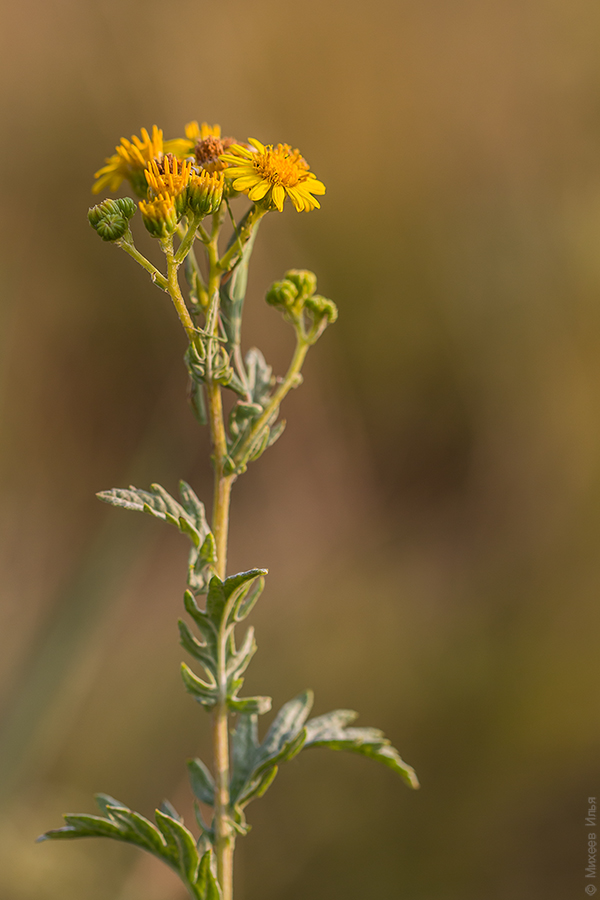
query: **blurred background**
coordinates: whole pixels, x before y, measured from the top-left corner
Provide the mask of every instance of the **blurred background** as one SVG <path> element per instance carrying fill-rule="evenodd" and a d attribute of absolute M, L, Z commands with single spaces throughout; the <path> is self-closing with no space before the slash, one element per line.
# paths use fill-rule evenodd
<path fill-rule="evenodd" d="M 266 287 L 290 266 L 315 269 L 321 292 L 337 301 L 341 316 L 307 359 L 304 386 L 285 402 L 286 434 L 240 481 L 234 493 L 230 568 L 270 567 L 268 587 L 254 616 L 260 650 L 246 678 L 248 691 L 273 694 L 275 707 L 312 685 L 318 714 L 339 706 L 360 709 L 359 724 L 381 726 L 420 775 L 423 790 L 412 794 L 392 773 L 358 757 L 312 750 L 285 767 L 265 798 L 248 810 L 253 832 L 238 844 L 237 900 L 362 900 L 379 896 L 412 900 L 555 900 L 584 893 L 587 797 L 599 793 L 600 372 L 600 10 L 593 0 L 379 0 L 282 5 L 271 0 L 161 3 L 120 0 L 26 0 L 4 5 L 0 60 L 3 132 L 0 340 L 1 471 L 0 736 L 0 898 L 6 900 L 183 900 L 176 878 L 134 848 L 97 841 L 35 846 L 32 840 L 69 811 L 93 811 L 92 792 L 106 791 L 148 816 L 165 795 L 191 819 L 183 760 L 209 754 L 208 719 L 180 684 L 176 626 L 185 580 L 186 541 L 159 522 L 106 507 L 93 496 L 99 489 L 158 481 L 172 491 L 182 476 L 209 500 L 208 444 L 187 407 L 183 335 L 169 303 L 131 259 L 99 240 L 86 222 L 92 176 L 121 138 L 157 123 L 171 139 L 192 119 L 220 122 L 226 135 L 298 145 L 328 189 L 320 213 L 271 215 L 261 228 L 250 281 L 246 337 L 282 373 L 292 347 L 291 329 L 262 300 Z M 157 256 L 138 219 L 139 246 Z"/>

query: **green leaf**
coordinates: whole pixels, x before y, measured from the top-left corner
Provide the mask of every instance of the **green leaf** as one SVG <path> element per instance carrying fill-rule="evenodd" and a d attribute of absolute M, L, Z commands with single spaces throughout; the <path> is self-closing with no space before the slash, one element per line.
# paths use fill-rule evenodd
<path fill-rule="evenodd" d="M 212 775 L 204 763 L 198 758 L 188 760 L 187 765 L 192 791 L 197 798 L 208 805 L 214 806 L 215 783 Z"/>
<path fill-rule="evenodd" d="M 290 746 L 299 735 L 308 716 L 314 700 L 313 691 L 306 690 L 284 705 L 277 714 L 257 752 L 256 759 L 256 770 L 260 769 L 266 762 L 274 762 L 287 757 L 287 751 Z"/>
<path fill-rule="evenodd" d="M 112 796 L 102 793 L 98 793 L 93 796 L 100 810 L 106 817 L 110 818 L 109 807 L 127 808 L 126 805 L 117 800 Z"/>
<path fill-rule="evenodd" d="M 248 601 L 244 602 L 254 582 L 259 578 L 259 590 L 252 603 L 253 606 L 264 586 L 264 576 L 269 573 L 267 569 L 259 568 L 255 568 L 226 578 L 223 584 L 224 592 L 228 603 L 227 618 L 228 622 L 239 621 L 238 614 L 241 606 L 246 607 Z M 247 615 L 250 609 L 244 614 Z"/>
<path fill-rule="evenodd" d="M 131 510 L 144 512 L 154 517 L 173 524 L 190 538 L 196 547 L 200 546 L 205 539 L 208 532 L 203 506 L 189 486 L 182 482 L 184 489 L 183 506 L 158 484 L 152 484 L 149 492 L 131 486 L 127 489 L 114 489 L 97 493 L 100 500 L 109 504 Z"/>
<path fill-rule="evenodd" d="M 155 826 L 141 815 L 125 807 L 118 807 L 108 806 L 107 811 L 111 816 L 131 831 L 137 834 L 138 838 L 137 843 L 144 846 L 153 853 L 160 856 L 164 853 L 166 846 L 165 842 L 161 834 Z"/>
<path fill-rule="evenodd" d="M 208 648 L 207 644 L 201 643 L 194 637 L 186 623 L 178 619 L 178 624 L 180 635 L 180 642 L 186 651 L 201 663 L 216 682 L 217 664 L 212 647 Z"/>
<path fill-rule="evenodd" d="M 233 624 L 238 607 L 242 604 L 254 581 L 258 578 L 267 574 L 268 570 L 264 569 L 252 569 L 229 577 L 222 581 L 215 574 L 210 580 L 206 606 L 206 612 L 217 629 L 221 627 L 222 623 Z"/>
<path fill-rule="evenodd" d="M 182 677 L 186 688 L 195 698 L 201 705 L 208 709 L 213 708 L 217 702 L 217 695 L 216 686 L 205 682 L 193 673 L 185 663 L 181 663 L 181 669 Z"/>
<path fill-rule="evenodd" d="M 195 881 L 199 865 L 199 859 L 195 840 L 193 836 L 183 824 L 157 809 L 155 815 L 157 824 L 169 847 L 177 846 L 179 871 L 192 885 Z"/>
<path fill-rule="evenodd" d="M 231 683 L 237 680 L 241 674 L 245 671 L 257 649 L 257 645 L 254 636 L 254 630 L 251 626 L 248 630 L 242 645 L 238 651 L 232 654 L 227 664 L 226 674 Z"/>
<path fill-rule="evenodd" d="M 211 863 L 212 853 L 208 849 L 202 856 L 199 866 L 196 884 L 197 894 L 200 900 L 220 900 L 221 896 L 221 892 L 212 871 Z"/>
<path fill-rule="evenodd" d="M 259 598 L 264 588 L 265 581 L 264 577 L 260 577 L 249 589 L 246 594 L 240 594 L 233 606 L 231 615 L 235 622 L 240 622 L 248 616 Z"/>
<path fill-rule="evenodd" d="M 270 397 L 273 380 L 272 367 L 267 364 L 261 351 L 257 348 L 253 347 L 246 353 L 245 362 L 247 371 L 248 385 L 253 403 L 259 404 L 263 409 Z"/>
<path fill-rule="evenodd" d="M 351 722 L 355 720 L 358 714 L 350 710 L 334 710 L 334 711 L 312 719 L 306 723 L 306 739 L 304 747 L 325 747 L 357 753 L 382 763 L 400 775 L 408 786 L 415 789 L 420 786 L 414 769 L 404 762 L 396 749 L 392 747 L 390 742 L 379 729 L 345 727 Z"/>
<path fill-rule="evenodd" d="M 256 713 L 260 715 L 264 714 L 271 709 L 272 698 L 265 696 L 257 696 L 246 698 L 238 698 L 234 696 L 228 698 L 227 702 L 228 706 L 233 712 L 240 713 Z"/>
<path fill-rule="evenodd" d="M 259 746 L 258 733 L 258 715 L 254 713 L 240 713 L 237 725 L 232 737 L 232 774 L 230 784 L 230 794 L 233 802 L 238 797 L 244 785 L 249 778 L 254 768 L 256 753 Z"/>
<path fill-rule="evenodd" d="M 312 692 L 305 691 L 283 706 L 272 723 L 263 742 L 258 745 L 256 716 L 241 716 L 233 740 L 232 754 L 233 768 L 230 790 L 232 803 L 240 809 L 253 799 L 263 794 L 271 783 L 277 772 L 278 764 L 291 758 L 299 752 L 305 740 L 304 723 L 310 711 L 313 700 Z"/>
<path fill-rule="evenodd" d="M 115 822 L 98 816 L 82 814 L 65 814 L 63 817 L 68 825 L 47 831 L 39 837 L 36 841 L 71 839 L 86 837 L 109 837 L 117 840 L 126 841 L 132 840 L 127 833 Z"/>

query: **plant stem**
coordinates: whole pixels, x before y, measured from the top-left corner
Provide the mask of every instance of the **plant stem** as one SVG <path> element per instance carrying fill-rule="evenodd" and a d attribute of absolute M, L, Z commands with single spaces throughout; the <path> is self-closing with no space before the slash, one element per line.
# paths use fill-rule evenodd
<path fill-rule="evenodd" d="M 215 799 L 214 812 L 215 852 L 217 867 L 217 878 L 221 888 L 223 900 L 233 900 L 233 859 L 235 835 L 228 817 L 230 796 L 229 734 L 227 694 L 226 651 L 227 636 L 223 624 L 219 638 L 217 681 L 219 690 L 219 700 L 213 713 L 213 749 L 215 776 Z M 235 475 L 224 475 L 224 467 L 227 456 L 227 442 L 223 414 L 221 386 L 213 380 L 207 366 L 206 390 L 209 422 L 213 451 L 214 485 L 212 517 L 212 529 L 215 540 L 217 556 L 216 573 L 222 581 L 226 576 L 230 495 Z M 218 238 L 221 219 L 213 216 L 213 226 L 210 238 L 206 246 L 209 265 L 208 291 L 209 305 L 205 329 L 216 338 L 219 330 L 219 289 L 222 275 L 218 267 Z"/>
<path fill-rule="evenodd" d="M 167 276 L 168 290 L 180 320 L 186 332 L 190 343 L 194 343 L 197 337 L 197 332 L 186 305 L 178 281 L 178 272 L 179 264 L 176 259 L 173 250 L 173 243 L 172 236 L 162 242 L 167 261 Z"/>
<path fill-rule="evenodd" d="M 166 291 L 168 290 L 168 284 L 167 280 L 161 272 L 148 260 L 140 253 L 134 245 L 130 233 L 129 237 L 125 237 L 116 242 L 118 245 L 150 273 L 152 280 L 161 288 Z"/>

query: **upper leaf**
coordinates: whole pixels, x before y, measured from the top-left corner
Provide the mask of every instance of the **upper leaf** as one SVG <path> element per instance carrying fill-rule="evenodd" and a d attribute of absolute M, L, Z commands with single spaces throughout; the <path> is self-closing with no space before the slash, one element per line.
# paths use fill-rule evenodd
<path fill-rule="evenodd" d="M 187 482 L 181 481 L 179 485 L 181 503 L 173 498 L 163 487 L 157 484 L 151 485 L 150 491 L 141 490 L 133 486 L 127 489 L 114 489 L 100 492 L 96 495 L 104 502 L 130 510 L 141 511 L 174 525 L 191 540 L 192 545 L 188 562 L 188 583 L 192 591 L 196 594 L 204 593 L 216 562 L 215 541 L 207 523 L 204 506 Z"/>
<path fill-rule="evenodd" d="M 309 720 L 305 725 L 306 737 L 304 748 L 321 746 L 336 750 L 344 750 L 357 753 L 383 763 L 401 776 L 413 790 L 419 787 L 418 779 L 412 767 L 405 763 L 391 743 L 379 729 L 367 727 L 345 727 L 357 718 L 358 714 L 351 710 L 336 710 Z"/>

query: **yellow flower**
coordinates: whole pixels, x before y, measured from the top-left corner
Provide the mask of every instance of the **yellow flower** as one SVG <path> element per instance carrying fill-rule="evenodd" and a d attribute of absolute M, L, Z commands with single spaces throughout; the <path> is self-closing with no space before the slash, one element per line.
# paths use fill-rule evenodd
<path fill-rule="evenodd" d="M 323 183 L 316 179 L 298 150 L 293 150 L 288 144 L 264 145 L 255 139 L 249 138 L 250 147 L 237 144 L 230 147 L 220 158 L 229 166 L 225 171 L 225 177 L 232 179 L 232 185 L 235 190 L 246 193 L 252 201 L 276 208 L 282 212 L 286 195 L 290 198 L 297 211 L 308 211 L 321 206 L 314 196 L 324 194 L 326 189 Z"/>
<path fill-rule="evenodd" d="M 117 190 L 123 180 L 128 180 L 139 195 L 144 196 L 146 192 L 146 184 L 143 171 L 151 159 L 161 159 L 164 151 L 163 138 L 163 131 L 153 125 L 151 137 L 145 128 L 141 130 L 141 139 L 132 134 L 131 142 L 123 137 L 116 149 L 116 153 L 110 157 L 106 159 L 106 165 L 95 173 L 96 182 L 91 190 L 97 194 L 107 188 L 111 191 Z"/>
<path fill-rule="evenodd" d="M 162 194 L 157 197 L 149 201 L 142 200 L 138 203 L 144 224 L 149 232 L 154 236 L 160 238 L 165 238 L 172 234 L 176 231 L 179 217 L 176 207 L 174 198 L 169 195 Z"/>
<path fill-rule="evenodd" d="M 221 203 L 225 184 L 223 174 L 218 172 L 212 173 L 202 170 L 197 174 L 193 172 L 188 187 L 188 204 L 194 214 L 203 217 L 213 214 L 219 207 Z"/>
<path fill-rule="evenodd" d="M 161 195 L 167 195 L 173 197 L 179 215 L 183 213 L 186 203 L 186 188 L 190 178 L 191 170 L 191 161 L 179 161 L 169 152 L 158 162 L 154 159 L 150 161 L 144 172 L 148 186 L 151 199 Z"/>
<path fill-rule="evenodd" d="M 189 156 L 193 156 L 197 144 L 209 137 L 220 138 L 221 133 L 221 129 L 219 125 L 210 126 L 204 121 L 200 126 L 197 121 L 193 121 L 186 124 L 185 129 L 185 138 L 175 139 L 165 142 L 164 149 L 165 153 L 170 152 L 175 156 L 179 158 L 185 158 Z"/>

